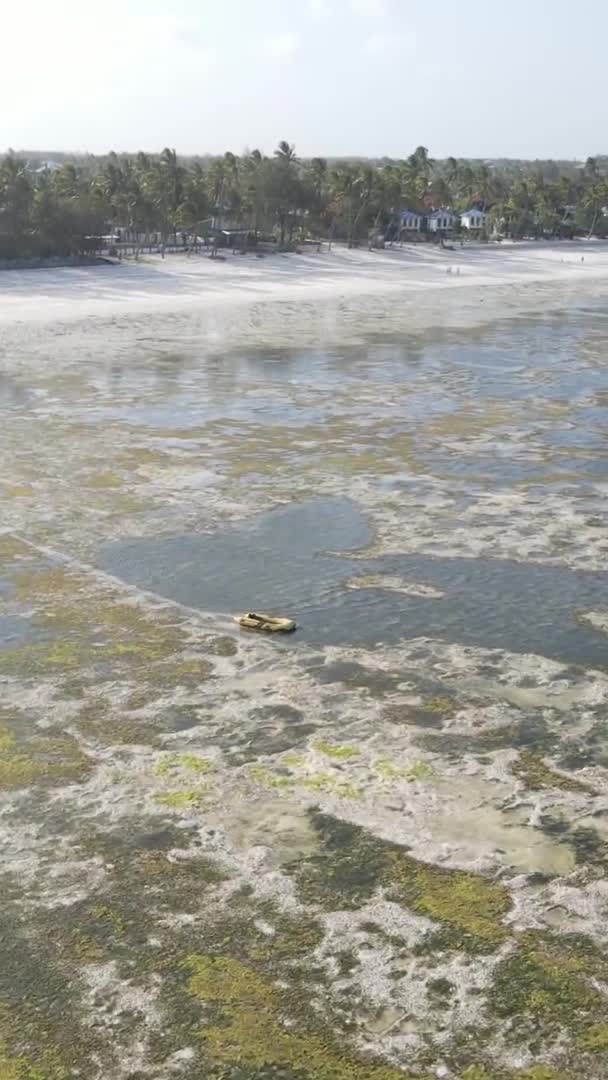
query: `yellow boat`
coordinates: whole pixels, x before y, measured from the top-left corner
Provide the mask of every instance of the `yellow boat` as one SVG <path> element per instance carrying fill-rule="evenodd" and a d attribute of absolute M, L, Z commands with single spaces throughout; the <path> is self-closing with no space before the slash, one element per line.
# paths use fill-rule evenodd
<path fill-rule="evenodd" d="M 289 618 L 251 612 L 243 615 L 239 615 L 235 617 L 235 622 L 243 628 L 248 629 L 266 632 L 293 632 L 296 628 L 296 622 Z"/>

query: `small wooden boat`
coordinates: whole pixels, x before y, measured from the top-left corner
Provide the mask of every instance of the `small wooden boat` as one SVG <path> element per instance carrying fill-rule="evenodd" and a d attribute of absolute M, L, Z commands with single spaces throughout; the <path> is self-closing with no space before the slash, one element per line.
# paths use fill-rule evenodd
<path fill-rule="evenodd" d="M 243 628 L 265 632 L 293 632 L 296 628 L 296 624 L 294 620 L 284 617 L 279 617 L 266 614 L 251 612 L 243 615 L 239 615 L 235 617 L 235 622 Z"/>

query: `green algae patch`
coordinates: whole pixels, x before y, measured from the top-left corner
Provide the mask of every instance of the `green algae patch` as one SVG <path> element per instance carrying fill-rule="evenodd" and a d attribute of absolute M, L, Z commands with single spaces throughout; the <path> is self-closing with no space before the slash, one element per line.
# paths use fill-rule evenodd
<path fill-rule="evenodd" d="M 431 779 L 434 775 L 434 770 L 427 762 L 421 761 L 416 761 L 412 765 L 404 767 L 397 766 L 387 759 L 380 759 L 374 763 L 374 770 L 382 779 L 390 781 L 396 781 L 400 779 L 405 779 L 409 781 Z"/>
<path fill-rule="evenodd" d="M 44 737 L 35 737 L 21 743 L 9 728 L 0 727 L 0 789 L 22 788 L 37 784 L 48 786 L 80 782 L 85 780 L 94 763 L 82 753 L 75 739 L 67 735 Z"/>
<path fill-rule="evenodd" d="M 608 1051 L 608 1023 L 599 1023 L 591 1026 L 577 1038 L 577 1045 L 580 1049 L 592 1052 L 604 1051 Z"/>
<path fill-rule="evenodd" d="M 403 854 L 392 853 L 389 859 L 388 882 L 396 898 L 414 911 L 446 926 L 460 939 L 463 947 L 495 948 L 505 940 L 507 933 L 500 920 L 511 909 L 511 897 L 505 888 L 473 873 L 439 869 L 429 864 L 420 863 Z"/>
<path fill-rule="evenodd" d="M 541 1063 L 525 1069 L 514 1072 L 498 1067 L 490 1067 L 483 1065 L 473 1065 L 458 1074 L 458 1080 L 568 1080 L 563 1073 L 555 1071 L 552 1067 Z"/>
<path fill-rule="evenodd" d="M 203 790 L 198 790 L 194 791 L 174 791 L 155 795 L 154 798 L 158 804 L 167 808 L 177 810 L 185 810 L 194 808 L 200 804 L 204 794 Z"/>
<path fill-rule="evenodd" d="M 341 776 L 334 773 L 325 773 L 321 772 L 307 776 L 298 780 L 299 786 L 311 791 L 323 791 L 337 795 L 339 797 L 349 799 L 355 799 L 359 798 L 361 794 L 360 789 L 350 782 L 342 779 Z"/>
<path fill-rule="evenodd" d="M 342 772 L 325 771 L 308 773 L 293 773 L 289 775 L 278 773 L 258 763 L 253 763 L 248 768 L 248 775 L 256 783 L 266 788 L 271 789 L 301 788 L 313 792 L 327 792 L 346 799 L 356 799 L 361 797 L 361 791 L 357 786 L 345 779 Z M 298 755 L 287 755 L 280 759 L 280 765 L 285 768 L 297 769 L 306 764 L 306 759 Z"/>
<path fill-rule="evenodd" d="M 23 1075 L 23 1071 L 19 1066 L 19 1062 L 9 1058 L 4 1044 L 0 1043 L 0 1080 L 22 1080 Z"/>
<path fill-rule="evenodd" d="M 299 864 L 293 872 L 303 902 L 330 910 L 358 908 L 382 888 L 390 898 L 417 913 L 439 923 L 444 931 L 444 945 L 476 952 L 492 952 L 509 936 L 501 920 L 511 908 L 511 896 L 506 888 L 479 875 L 469 872 L 439 868 L 412 858 L 401 846 L 380 838 L 359 826 L 313 811 L 311 819 L 322 844 L 321 853 Z"/>
<path fill-rule="evenodd" d="M 167 779 L 176 783 L 182 778 L 184 773 L 189 774 L 190 784 L 195 778 L 198 782 L 196 788 L 176 788 L 172 790 L 156 793 L 153 798 L 158 805 L 176 811 L 183 811 L 195 809 L 202 801 L 210 786 L 201 780 L 213 770 L 213 764 L 207 759 L 197 754 L 185 752 L 168 754 L 162 757 L 153 770 L 156 776 Z"/>
<path fill-rule="evenodd" d="M 62 567 L 52 567 L 42 570 L 22 571 L 16 574 L 14 581 L 16 598 L 29 601 L 45 596 L 58 597 L 72 594 L 78 586 L 79 578 L 74 574 Z"/>
<path fill-rule="evenodd" d="M 373 769 L 382 779 L 395 781 L 401 779 L 407 779 L 409 770 L 405 767 L 400 767 L 395 765 L 390 761 L 386 759 L 379 759 L 374 764 Z"/>
<path fill-rule="evenodd" d="M 454 712 L 456 708 L 455 700 L 451 698 L 443 696 L 435 696 L 423 701 L 423 709 L 426 711 L 446 716 Z"/>
<path fill-rule="evenodd" d="M 114 936 L 121 938 L 125 936 L 126 928 L 126 923 L 124 917 L 118 912 L 107 905 L 99 903 L 92 908 L 92 914 L 97 921 L 103 924 L 107 924 Z"/>
<path fill-rule="evenodd" d="M 205 775 L 211 771 L 213 767 L 210 761 L 198 755 L 191 753 L 174 753 L 162 758 L 155 767 L 154 771 L 157 776 L 167 776 L 179 770 L 185 770 L 200 775 Z"/>
<path fill-rule="evenodd" d="M 268 788 L 284 788 L 290 786 L 293 782 L 292 778 L 288 777 L 279 776 L 264 766 L 257 764 L 253 764 L 248 767 L 248 775 L 254 782 Z"/>
<path fill-rule="evenodd" d="M 285 1012 L 290 1000 L 267 978 L 234 958 L 223 956 L 191 955 L 183 963 L 190 976 L 188 986 L 190 994 L 202 1002 L 211 1013 L 208 1024 L 200 1032 L 212 1062 L 244 1065 L 256 1070 L 278 1068 L 287 1069 L 314 1080 L 403 1080 L 404 1073 L 394 1067 L 349 1056 L 342 1046 L 335 1046 L 315 1031 L 306 1031 Z"/>
<path fill-rule="evenodd" d="M 52 1053 L 43 1054 L 39 1061 L 35 1061 L 24 1055 L 12 1057 L 8 1055 L 8 1050 L 4 1043 L 0 1041 L 0 1080 L 67 1080 L 70 1071 L 64 1067 L 56 1055 Z"/>
<path fill-rule="evenodd" d="M 0 671 L 10 675 L 22 675 L 26 677 L 34 677 L 38 675 L 52 674 L 58 668 L 68 672 L 79 670 L 86 658 L 84 650 L 74 643 L 67 641 L 54 641 L 50 643 L 28 644 L 11 649 L 4 650 L 0 655 Z"/>
<path fill-rule="evenodd" d="M 154 747 L 158 746 L 158 736 L 154 726 L 154 721 L 132 718 L 126 710 L 116 711 L 108 700 L 92 698 L 79 711 L 73 722 L 75 727 L 88 739 L 92 738 L 104 746 L 127 745 L 146 745 Z"/>
<path fill-rule="evenodd" d="M 30 484 L 20 485 L 8 484 L 4 481 L 2 484 L 2 492 L 5 497 L 22 498 L 30 497 L 34 495 L 34 491 Z"/>
<path fill-rule="evenodd" d="M 298 769 L 303 767 L 306 763 L 306 758 L 304 755 L 295 753 L 286 753 L 281 758 L 281 765 L 291 769 Z"/>
<path fill-rule="evenodd" d="M 547 766 L 541 754 L 528 750 L 523 750 L 512 767 L 512 771 L 524 784 L 529 790 L 538 790 L 550 788 L 575 792 L 587 792 L 591 790 L 588 786 L 572 777 L 559 773 Z"/>
<path fill-rule="evenodd" d="M 540 1064 L 542 1065 L 535 1065 L 523 1071 L 518 1071 L 515 1075 L 513 1080 L 568 1080 L 563 1073 L 559 1073 L 549 1066 Z"/>
<path fill-rule="evenodd" d="M 494 984 L 489 997 L 490 1007 L 499 1018 L 508 1018 L 512 1028 L 523 1036 L 541 1031 L 545 1040 L 557 1040 L 564 1032 L 579 1045 L 593 1032 L 608 1032 L 608 1002 L 593 983 L 597 978 L 606 979 L 608 964 L 589 942 L 578 937 L 558 937 L 530 932 L 520 939 L 517 949 L 497 966 Z"/>
<path fill-rule="evenodd" d="M 86 486 L 95 490 L 117 489 L 122 487 L 123 481 L 121 477 L 115 473 L 107 472 L 100 472 L 89 476 L 85 481 Z"/>
<path fill-rule="evenodd" d="M 360 751 L 355 747 L 344 745 L 337 745 L 331 744 L 322 740 L 317 740 L 312 744 L 314 749 L 325 756 L 337 761 L 346 761 L 360 756 Z"/>
<path fill-rule="evenodd" d="M 32 608 L 31 622 L 33 629 L 44 634 L 44 639 L 29 642 L 0 654 L 0 671 L 27 677 L 49 676 L 94 668 L 108 677 L 116 670 L 146 669 L 146 678 L 160 686 L 196 686 L 213 671 L 211 663 L 203 658 L 184 655 L 189 642 L 187 631 L 165 611 L 151 610 L 142 604 L 129 602 L 118 590 L 100 584 L 96 578 L 63 567 L 53 566 L 41 570 L 16 572 L 12 578 L 16 599 Z"/>
<path fill-rule="evenodd" d="M 16 1010 L 9 1004 L 8 1000 L 2 999 L 0 1003 L 0 1080 L 68 1080 L 71 1071 L 59 1045 L 55 1045 L 49 1038 L 49 1033 L 44 1024 L 40 1025 L 40 1019 L 36 1011 L 32 1014 L 30 1003 L 23 1003 L 23 1007 Z"/>

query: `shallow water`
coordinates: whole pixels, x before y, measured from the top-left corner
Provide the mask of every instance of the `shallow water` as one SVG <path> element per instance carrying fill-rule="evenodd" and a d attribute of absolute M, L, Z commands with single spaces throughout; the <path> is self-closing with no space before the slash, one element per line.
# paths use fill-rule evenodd
<path fill-rule="evenodd" d="M 207 611 L 275 610 L 293 615 L 300 624 L 297 640 L 314 644 L 377 644 L 425 634 L 463 643 L 539 654 L 579 664 L 603 665 L 607 646 L 600 634 L 576 622 L 581 610 L 608 602 L 608 576 L 595 566 L 572 571 L 562 563 L 578 540 L 569 520 L 545 547 L 543 566 L 525 556 L 544 540 L 542 519 L 518 521 L 505 504 L 502 514 L 476 514 L 475 526 L 520 531 L 524 542 L 507 557 L 488 543 L 463 559 L 431 552 L 447 525 L 466 531 L 468 507 L 488 492 L 508 499 L 510 492 L 524 491 L 531 509 L 550 491 L 592 514 L 595 527 L 608 523 L 601 485 L 608 479 L 604 442 L 607 428 L 604 309 L 591 308 L 561 316 L 504 322 L 469 336 L 455 332 L 406 341 L 380 341 L 348 349 L 241 352 L 196 364 L 176 356 L 159 366 L 119 369 L 95 377 L 96 394 L 114 402 L 80 414 L 90 423 L 119 421 L 155 430 L 164 425 L 199 442 L 203 431 L 212 431 L 216 449 L 205 443 L 205 468 L 227 467 L 238 479 L 238 497 L 248 500 L 247 522 L 193 533 L 165 528 L 163 536 L 105 543 L 98 554 L 99 565 L 137 585 Z M 413 553 L 409 530 L 399 557 L 399 528 L 391 527 L 391 556 L 366 558 L 365 548 L 375 544 L 384 488 L 393 519 L 400 515 L 399 498 L 420 491 L 419 507 L 428 500 L 430 480 L 451 500 L 450 521 L 438 518 L 434 532 L 427 528 L 427 552 Z M 356 574 L 398 574 L 408 582 L 437 587 L 445 594 L 439 601 L 377 589 L 354 590 L 346 585 Z M 335 495 L 310 498 L 310 485 L 329 487 L 327 473 L 352 477 Z M 251 502 L 258 496 L 262 509 L 275 489 L 282 505 L 257 515 Z M 372 515 L 369 502 L 370 485 L 376 488 Z M 214 500 L 221 502 L 222 489 L 214 488 Z M 356 565 L 347 557 L 358 548 Z M 125 400 L 117 413 L 116 396 Z"/>
<path fill-rule="evenodd" d="M 373 538 L 365 517 L 348 499 L 318 499 L 269 512 L 241 527 L 234 526 L 208 536 L 186 536 L 106 545 L 99 557 L 102 568 L 139 587 L 206 611 L 228 612 L 269 610 L 290 615 L 298 620 L 299 632 L 289 643 L 373 645 L 393 644 L 404 637 L 430 636 L 471 645 L 537 653 L 570 663 L 605 665 L 608 660 L 608 643 L 602 635 L 575 621 L 580 612 L 594 606 L 608 606 L 608 574 L 578 572 L 499 559 L 453 559 L 419 556 L 348 560 L 346 552 L 364 548 Z M 354 589 L 347 585 L 368 574 L 400 575 L 406 582 L 434 587 L 443 593 L 440 599 L 408 595 L 381 587 Z"/>

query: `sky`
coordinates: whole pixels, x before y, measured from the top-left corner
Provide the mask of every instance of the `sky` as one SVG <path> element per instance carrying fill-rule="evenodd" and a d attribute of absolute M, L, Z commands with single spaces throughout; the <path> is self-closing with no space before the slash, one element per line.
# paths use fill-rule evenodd
<path fill-rule="evenodd" d="M 269 154 L 281 138 L 295 144 L 299 156 L 405 156 L 422 143 L 435 156 L 583 158 L 608 151 L 608 4 L 603 0 L 482 0 L 434 0 L 430 5 L 410 0 L 100 0 L 21 0 L 3 8 L 0 68 L 0 149 L 94 152 L 160 150 L 167 144 L 183 154 L 241 152 L 256 147 Z"/>

